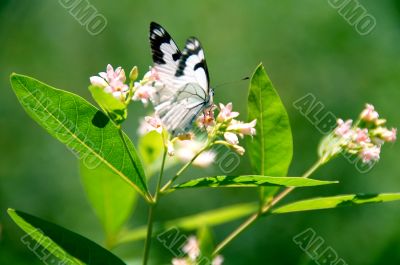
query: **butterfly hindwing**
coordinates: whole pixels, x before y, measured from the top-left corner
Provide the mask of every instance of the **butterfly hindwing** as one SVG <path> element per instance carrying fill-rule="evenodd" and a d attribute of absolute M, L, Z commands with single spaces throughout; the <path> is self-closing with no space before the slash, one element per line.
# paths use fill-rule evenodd
<path fill-rule="evenodd" d="M 191 129 L 192 124 L 197 116 L 203 111 L 206 104 L 204 99 L 206 96 L 205 91 L 198 85 L 194 83 L 189 83 L 177 91 L 175 96 L 164 102 L 156 106 L 156 112 L 162 121 L 164 125 L 173 135 L 177 135 L 181 134 L 186 133 Z"/>

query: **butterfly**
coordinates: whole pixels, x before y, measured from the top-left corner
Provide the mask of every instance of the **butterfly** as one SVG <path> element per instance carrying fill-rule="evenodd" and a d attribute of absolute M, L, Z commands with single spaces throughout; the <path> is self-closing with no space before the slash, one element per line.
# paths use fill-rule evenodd
<path fill-rule="evenodd" d="M 204 112 L 213 106 L 213 98 L 214 92 L 210 85 L 208 69 L 205 59 L 204 52 L 198 39 L 191 37 L 187 39 L 185 47 L 181 52 L 174 41 L 166 30 L 161 26 L 155 22 L 151 22 L 150 27 L 150 36 L 149 36 L 152 53 L 152 58 L 154 63 L 153 68 L 161 85 L 155 87 L 155 92 L 152 98 L 152 102 L 155 108 L 155 113 L 160 119 L 164 127 L 174 136 L 188 133 L 192 127 L 194 122 L 200 113 Z"/>

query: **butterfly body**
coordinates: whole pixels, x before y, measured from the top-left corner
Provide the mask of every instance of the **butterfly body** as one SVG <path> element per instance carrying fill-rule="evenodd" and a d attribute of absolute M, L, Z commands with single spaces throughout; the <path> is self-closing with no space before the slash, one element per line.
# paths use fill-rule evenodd
<path fill-rule="evenodd" d="M 198 115 L 213 105 L 213 91 L 209 85 L 209 79 L 207 66 L 204 56 L 204 52 L 199 42 L 196 38 L 192 37 L 187 40 L 184 50 L 181 52 L 166 30 L 156 23 L 152 22 L 150 26 L 150 41 L 154 64 L 153 68 L 156 74 L 159 84 L 155 85 L 156 91 L 152 101 L 155 108 L 156 114 L 161 120 L 165 128 L 174 136 L 189 132 Z"/>

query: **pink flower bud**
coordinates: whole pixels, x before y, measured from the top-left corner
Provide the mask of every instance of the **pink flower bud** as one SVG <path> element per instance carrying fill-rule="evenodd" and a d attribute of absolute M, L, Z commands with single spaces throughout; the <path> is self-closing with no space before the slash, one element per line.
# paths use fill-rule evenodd
<path fill-rule="evenodd" d="M 363 129 L 357 128 L 355 134 L 354 133 L 355 138 L 354 140 L 358 143 L 367 143 L 371 142 L 371 141 L 368 134 L 368 129 Z"/>
<path fill-rule="evenodd" d="M 230 144 L 233 145 L 237 145 L 239 142 L 237 135 L 231 132 L 225 132 L 224 135 L 225 140 Z"/>
<path fill-rule="evenodd" d="M 98 86 L 96 87 L 104 88 L 108 86 L 108 83 L 102 78 L 98 76 L 92 76 L 91 78 L 90 76 L 90 81 L 93 86 Z"/>
<path fill-rule="evenodd" d="M 254 128 L 256 125 L 256 120 L 254 120 L 249 123 L 244 123 L 236 121 L 233 121 L 231 125 L 228 126 L 227 131 L 230 131 L 239 133 L 241 136 L 246 135 L 250 135 L 252 136 L 256 134 L 256 129 Z"/>
<path fill-rule="evenodd" d="M 338 119 L 337 122 L 337 126 L 334 132 L 337 136 L 342 137 L 346 139 L 350 138 L 350 137 L 352 134 L 351 128 L 352 126 L 352 120 L 347 120 L 345 123 L 342 119 Z"/>
<path fill-rule="evenodd" d="M 397 130 L 396 128 L 392 128 L 390 131 L 389 129 L 382 127 L 380 127 L 375 130 L 374 131 L 375 134 L 381 139 L 385 142 L 395 142 L 397 137 Z"/>
<path fill-rule="evenodd" d="M 365 109 L 361 112 L 360 117 L 363 120 L 367 122 L 371 122 L 377 120 L 379 117 L 379 115 L 375 110 L 374 106 L 370 104 L 366 104 Z"/>
<path fill-rule="evenodd" d="M 230 147 L 234 150 L 234 151 L 240 155 L 244 155 L 245 151 L 245 150 L 242 146 L 236 145 L 234 145 Z"/>

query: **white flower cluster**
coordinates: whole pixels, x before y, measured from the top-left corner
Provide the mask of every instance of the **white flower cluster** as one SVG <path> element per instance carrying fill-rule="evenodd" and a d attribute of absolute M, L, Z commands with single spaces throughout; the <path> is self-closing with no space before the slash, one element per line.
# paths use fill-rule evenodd
<path fill-rule="evenodd" d="M 339 139 L 342 150 L 351 154 L 358 155 L 364 163 L 368 163 L 379 160 L 382 145 L 386 142 L 394 142 L 396 139 L 397 129 L 395 128 L 388 129 L 388 128 L 384 126 L 387 120 L 379 118 L 379 115 L 372 104 L 366 104 L 365 108 L 361 113 L 358 121 L 354 125 L 352 120 L 343 121 L 342 119 L 338 119 L 336 128 L 334 131 L 334 135 Z"/>
<path fill-rule="evenodd" d="M 190 265 L 203 264 L 204 262 L 201 257 L 201 252 L 198 240 L 195 236 L 190 236 L 187 241 L 182 250 L 187 256 L 188 257 L 178 258 L 174 258 L 172 261 L 172 265 Z M 211 265 L 222 265 L 223 263 L 223 258 L 220 254 L 211 261 Z M 209 263 L 204 263 L 207 264 Z"/>
<path fill-rule="evenodd" d="M 245 151 L 243 147 L 239 145 L 239 137 L 242 138 L 246 135 L 252 136 L 256 134 L 256 120 L 246 123 L 234 119 L 239 116 L 239 112 L 232 111 L 233 107 L 232 103 L 228 103 L 227 105 L 220 103 L 219 106 L 219 112 L 216 119 L 214 121 L 214 108 L 203 114 L 199 117 L 198 122 L 199 126 L 207 128 L 208 132 L 211 134 L 215 134 L 218 136 L 223 136 L 224 140 L 222 141 L 216 141 L 216 143 L 225 145 L 241 155 L 243 155 Z"/>
<path fill-rule="evenodd" d="M 90 81 L 93 86 L 97 86 L 104 89 L 104 91 L 111 94 L 116 98 L 125 102 L 129 93 L 129 86 L 125 84 L 126 79 L 125 71 L 121 67 L 117 67 L 114 71 L 113 65 L 108 64 L 105 72 L 100 72 L 98 76 L 94 76 L 90 77 Z"/>

